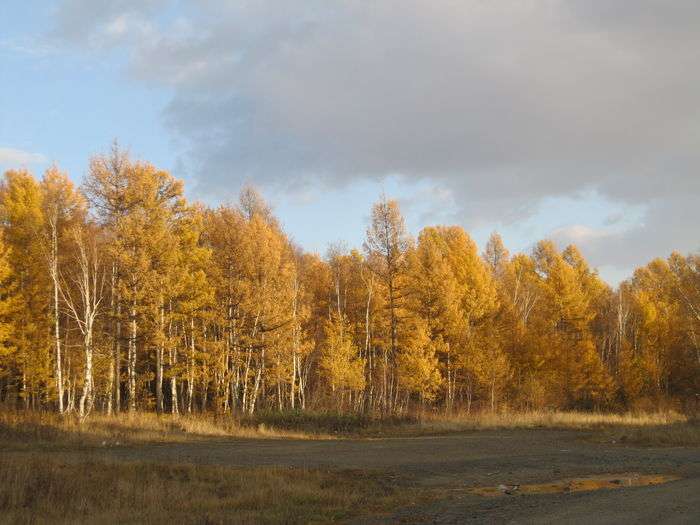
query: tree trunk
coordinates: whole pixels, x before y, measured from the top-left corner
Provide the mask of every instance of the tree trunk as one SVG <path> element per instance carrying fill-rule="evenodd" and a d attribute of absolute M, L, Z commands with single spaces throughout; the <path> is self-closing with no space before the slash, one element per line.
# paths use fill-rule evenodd
<path fill-rule="evenodd" d="M 116 330 L 115 331 L 116 319 L 116 266 L 113 262 L 111 276 L 110 301 L 111 329 L 112 344 L 109 368 L 108 389 L 107 414 L 112 415 L 114 411 L 116 388 L 116 382 L 118 382 L 118 373 L 116 353 L 117 349 Z"/>
<path fill-rule="evenodd" d="M 156 346 L 156 409 L 158 414 L 162 414 L 164 409 L 163 396 L 163 366 L 164 344 L 162 341 Z M 160 331 L 161 339 L 164 335 L 164 305 L 161 304 L 160 311 Z"/>
<path fill-rule="evenodd" d="M 370 406 L 372 401 L 373 384 L 372 369 L 372 358 L 370 354 L 371 350 L 370 345 L 371 341 L 370 322 L 370 313 L 372 294 L 372 285 L 371 281 L 368 281 L 367 288 L 367 299 L 365 311 L 365 355 L 367 364 L 365 373 L 366 377 L 365 397 L 369 402 Z"/>
<path fill-rule="evenodd" d="M 263 368 L 264 370 L 265 350 L 264 344 L 261 351 L 260 363 L 257 371 L 256 378 L 250 404 L 249 410 L 249 414 L 254 414 L 255 406 L 258 394 Z"/>
<path fill-rule="evenodd" d="M 62 368 L 62 354 L 60 334 L 59 286 L 58 277 L 58 248 L 56 224 L 52 223 L 52 245 L 51 268 L 51 275 L 53 282 L 53 299 L 54 321 L 55 355 L 55 377 L 57 393 L 58 409 L 61 415 L 64 411 L 64 398 Z"/>
<path fill-rule="evenodd" d="M 84 336 L 84 357 L 85 361 L 84 366 L 84 375 L 83 390 L 81 398 L 79 402 L 79 414 L 82 419 L 88 416 L 92 408 L 93 402 L 93 367 L 92 336 L 90 332 Z"/>
<path fill-rule="evenodd" d="M 134 413 L 136 410 L 136 341 L 137 333 L 136 310 L 136 306 L 133 302 L 131 312 L 131 321 L 130 319 L 131 328 L 129 340 L 129 360 L 128 364 L 129 396 L 129 412 Z"/>
<path fill-rule="evenodd" d="M 121 305 L 119 301 L 119 295 L 117 295 L 116 320 L 116 325 L 114 347 L 114 368 L 115 372 L 114 395 L 114 410 L 116 414 L 119 414 L 121 410 L 121 318 Z"/>
<path fill-rule="evenodd" d="M 194 317 L 190 317 L 191 326 L 190 349 L 190 353 L 188 363 L 188 389 L 187 412 L 191 414 L 194 392 L 194 368 L 195 340 Z"/>

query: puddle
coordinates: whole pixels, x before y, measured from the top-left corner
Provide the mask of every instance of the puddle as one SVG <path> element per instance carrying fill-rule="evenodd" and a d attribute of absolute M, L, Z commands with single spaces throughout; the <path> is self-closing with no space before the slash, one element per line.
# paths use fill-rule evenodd
<path fill-rule="evenodd" d="M 658 474 L 646 475 L 632 473 L 612 474 L 596 476 L 573 478 L 546 483 L 517 485 L 511 484 L 503 484 L 496 486 L 470 488 L 467 492 L 487 497 L 495 497 L 513 495 L 525 495 L 567 493 L 617 489 L 628 487 L 638 487 L 662 484 L 681 479 L 679 476 Z"/>

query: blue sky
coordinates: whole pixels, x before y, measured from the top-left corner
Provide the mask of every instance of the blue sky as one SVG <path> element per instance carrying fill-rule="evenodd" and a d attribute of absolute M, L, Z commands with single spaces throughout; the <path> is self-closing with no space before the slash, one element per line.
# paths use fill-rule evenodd
<path fill-rule="evenodd" d="M 371 2 L 183 2 L 163 0 L 68 0 L 52 2 L 8 0 L 0 8 L 0 170 L 24 166 L 39 174 L 53 161 L 80 181 L 91 155 L 106 151 L 115 137 L 135 157 L 148 160 L 185 180 L 189 197 L 213 204 L 233 200 L 244 182 L 256 183 L 269 199 L 289 234 L 306 249 L 323 253 L 329 243 L 344 239 L 349 246 L 361 246 L 370 206 L 382 192 L 399 200 L 412 233 L 429 224 L 462 224 L 482 247 L 490 232 L 499 230 L 511 251 L 528 250 L 539 238 L 552 237 L 561 245 L 575 241 L 604 278 L 615 284 L 653 257 L 700 249 L 697 235 L 700 145 L 697 34 L 700 9 L 692 2 L 612 2 L 602 7 L 578 0 L 537 3 L 429 2 L 420 0 Z"/>
<path fill-rule="evenodd" d="M 121 70 L 125 59 L 117 52 L 105 60 L 77 49 L 55 47 L 47 38 L 53 26 L 53 11 L 50 2 L 32 1 L 4 2 L 0 9 L 0 54 L 2 78 L 0 89 L 2 112 L 0 119 L 0 145 L 41 154 L 47 161 L 29 166 L 38 172 L 51 162 L 56 162 L 78 180 L 85 173 L 89 156 L 105 150 L 115 137 L 134 148 L 134 154 L 146 156 L 162 166 L 169 162 L 168 141 L 160 116 L 164 102 L 164 93 L 124 79 Z"/>

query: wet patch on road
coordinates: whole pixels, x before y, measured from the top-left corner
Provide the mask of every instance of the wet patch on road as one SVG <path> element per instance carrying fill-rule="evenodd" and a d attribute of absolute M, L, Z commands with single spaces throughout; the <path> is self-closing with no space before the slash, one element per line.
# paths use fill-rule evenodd
<path fill-rule="evenodd" d="M 519 495 L 558 494 L 627 488 L 632 487 L 639 487 L 662 484 L 681 479 L 679 476 L 664 474 L 649 474 L 623 473 L 573 478 L 538 484 L 501 484 L 494 486 L 475 487 L 468 489 L 469 493 L 486 497 L 497 497 Z"/>

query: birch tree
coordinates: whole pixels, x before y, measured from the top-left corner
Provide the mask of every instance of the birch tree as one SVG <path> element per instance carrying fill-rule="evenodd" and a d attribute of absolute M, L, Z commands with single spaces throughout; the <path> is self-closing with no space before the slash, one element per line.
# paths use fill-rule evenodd
<path fill-rule="evenodd" d="M 67 257 L 70 232 L 76 228 L 84 220 L 85 212 L 85 203 L 81 195 L 77 192 L 65 173 L 60 172 L 57 167 L 53 166 L 45 172 L 41 183 L 43 210 L 45 221 L 45 230 L 43 234 L 44 251 L 52 286 L 52 306 L 54 349 L 54 374 L 59 414 L 64 412 L 64 390 L 61 324 L 61 312 L 59 304 L 60 271 L 64 261 Z"/>
<path fill-rule="evenodd" d="M 71 273 L 63 278 L 59 289 L 69 314 L 77 325 L 82 336 L 82 342 L 84 361 L 83 387 L 78 407 L 79 417 L 84 418 L 93 410 L 95 389 L 94 384 L 93 364 L 95 324 L 104 297 L 106 278 L 106 273 L 104 265 L 100 257 L 100 251 L 96 231 L 88 227 L 76 227 L 74 231 L 74 240 L 77 251 Z"/>

